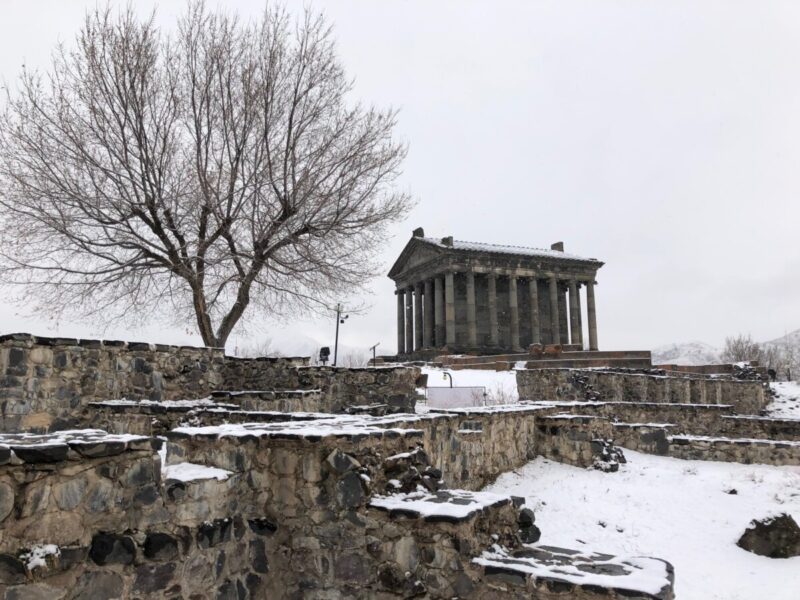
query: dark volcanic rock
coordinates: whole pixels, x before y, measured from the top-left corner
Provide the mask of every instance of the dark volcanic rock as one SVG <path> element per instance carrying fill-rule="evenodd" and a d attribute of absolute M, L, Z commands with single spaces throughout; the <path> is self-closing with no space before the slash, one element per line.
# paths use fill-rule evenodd
<path fill-rule="evenodd" d="M 157 560 L 172 560 L 178 556 L 178 540 L 174 537 L 165 533 L 151 533 L 146 536 L 144 547 L 144 554 L 148 559 Z"/>
<path fill-rule="evenodd" d="M 92 538 L 92 542 L 89 554 L 91 559 L 98 565 L 117 564 L 122 564 L 124 565 L 133 564 L 136 552 L 133 540 L 129 537 L 111 534 L 99 533 Z"/>
<path fill-rule="evenodd" d="M 788 514 L 781 515 L 751 522 L 751 527 L 746 530 L 737 543 L 739 547 L 754 553 L 772 558 L 788 558 L 800 555 L 800 528 L 794 519 Z"/>

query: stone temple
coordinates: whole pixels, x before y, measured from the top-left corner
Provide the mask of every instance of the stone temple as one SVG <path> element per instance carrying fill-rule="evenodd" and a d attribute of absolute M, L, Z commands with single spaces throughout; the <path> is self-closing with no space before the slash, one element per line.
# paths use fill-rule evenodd
<path fill-rule="evenodd" d="M 389 277 L 396 283 L 398 342 L 398 355 L 433 350 L 487 354 L 520 351 L 532 344 L 550 344 L 573 345 L 582 350 L 588 341 L 589 350 L 598 350 L 595 296 L 596 274 L 604 262 L 566 253 L 562 242 L 552 244 L 551 249 L 544 249 L 459 241 L 450 237 L 438 238 L 426 237 L 422 228 L 418 228 L 389 272 Z M 586 288 L 586 323 L 585 327 L 580 294 Z"/>

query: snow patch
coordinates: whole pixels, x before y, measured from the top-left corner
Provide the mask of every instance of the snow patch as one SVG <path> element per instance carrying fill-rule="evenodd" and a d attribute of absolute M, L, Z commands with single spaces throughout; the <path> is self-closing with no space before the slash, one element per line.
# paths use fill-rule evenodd
<path fill-rule="evenodd" d="M 186 462 L 170 465 L 162 468 L 162 477 L 166 480 L 170 479 L 184 482 L 213 479 L 220 481 L 226 480 L 233 472 L 219 468 Z"/>

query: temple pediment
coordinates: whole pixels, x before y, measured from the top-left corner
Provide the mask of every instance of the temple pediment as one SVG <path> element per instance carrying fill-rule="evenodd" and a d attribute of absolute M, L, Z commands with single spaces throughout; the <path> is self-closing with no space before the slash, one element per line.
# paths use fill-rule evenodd
<path fill-rule="evenodd" d="M 441 250 L 429 244 L 422 243 L 416 238 L 412 238 L 406 246 L 389 272 L 389 277 L 392 278 L 403 272 L 435 259 L 441 255 Z"/>

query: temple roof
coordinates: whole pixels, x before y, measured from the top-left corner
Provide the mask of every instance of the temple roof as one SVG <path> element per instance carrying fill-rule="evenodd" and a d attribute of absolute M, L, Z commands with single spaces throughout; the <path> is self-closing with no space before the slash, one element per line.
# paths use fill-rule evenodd
<path fill-rule="evenodd" d="M 536 256 L 594 262 L 600 262 L 593 258 L 589 258 L 567 253 L 557 250 L 531 247 L 508 245 L 495 244 L 480 242 L 473 242 L 458 240 L 452 240 L 452 246 L 445 245 L 442 239 L 428 237 L 418 238 L 418 240 L 442 248 L 461 251 L 506 254 L 526 256 Z"/>
<path fill-rule="evenodd" d="M 498 258 L 507 257 L 514 257 L 521 260 L 530 259 L 543 259 L 547 262 L 554 261 L 565 261 L 565 263 L 580 263 L 580 268 L 588 268 L 595 271 L 604 264 L 595 258 L 589 258 L 564 252 L 562 242 L 556 243 L 549 249 L 511 245 L 455 240 L 451 237 L 442 238 L 426 237 L 422 228 L 417 228 L 413 235 L 390 270 L 389 277 L 393 278 L 408 269 L 420 264 L 436 259 L 456 255 L 494 255 Z"/>

